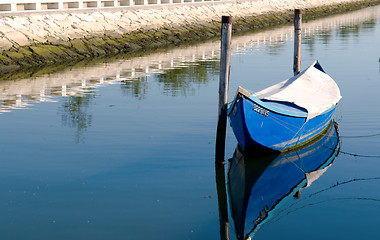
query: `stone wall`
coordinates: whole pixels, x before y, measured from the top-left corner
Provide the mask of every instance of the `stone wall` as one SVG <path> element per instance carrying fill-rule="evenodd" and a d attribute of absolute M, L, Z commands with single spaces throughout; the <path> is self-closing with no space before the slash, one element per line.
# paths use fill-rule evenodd
<path fill-rule="evenodd" d="M 304 9 L 304 19 L 362 8 L 366 6 L 379 4 L 380 0 L 257 0 L 253 1 L 231 1 L 165 5 L 86 10 L 82 11 L 69 10 L 65 11 L 4 14 L 0 14 L 0 71 L 5 72 L 13 71 L 22 68 L 27 68 L 67 62 L 73 62 L 101 56 L 115 55 L 121 52 L 131 52 L 142 49 L 148 49 L 176 44 L 184 42 L 211 38 L 219 35 L 220 27 L 220 20 L 222 15 L 232 15 L 234 20 L 233 27 L 235 32 L 255 29 L 287 23 L 292 21 L 293 9 L 298 8 Z"/>

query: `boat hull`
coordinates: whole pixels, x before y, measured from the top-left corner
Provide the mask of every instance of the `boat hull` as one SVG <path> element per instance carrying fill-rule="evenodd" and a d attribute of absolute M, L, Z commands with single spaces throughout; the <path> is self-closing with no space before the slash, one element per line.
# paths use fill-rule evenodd
<path fill-rule="evenodd" d="M 331 123 L 332 117 L 335 110 L 335 105 L 321 114 L 307 121 L 307 113 L 293 107 L 286 106 L 289 110 L 284 110 L 262 101 L 252 96 L 247 97 L 243 94 L 238 93 L 233 103 L 230 107 L 228 113 L 231 126 L 240 146 L 244 151 L 251 150 L 258 150 L 262 151 L 269 150 L 282 151 L 296 147 L 305 144 L 323 132 Z"/>

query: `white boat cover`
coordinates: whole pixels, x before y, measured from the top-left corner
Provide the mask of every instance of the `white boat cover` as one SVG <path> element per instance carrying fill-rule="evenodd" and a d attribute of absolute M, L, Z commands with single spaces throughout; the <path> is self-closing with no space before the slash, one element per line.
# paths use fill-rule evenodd
<path fill-rule="evenodd" d="M 297 75 L 291 78 L 253 94 L 256 98 L 261 99 L 284 101 L 291 102 L 301 107 L 305 108 L 308 112 L 307 120 L 314 118 L 338 103 L 341 98 L 340 90 L 334 80 L 328 75 L 313 66 L 318 63 L 316 61 L 305 70 Z"/>

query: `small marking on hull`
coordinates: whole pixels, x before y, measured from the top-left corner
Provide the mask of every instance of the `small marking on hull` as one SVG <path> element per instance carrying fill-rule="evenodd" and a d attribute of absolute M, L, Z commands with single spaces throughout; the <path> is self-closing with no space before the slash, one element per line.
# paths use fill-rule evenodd
<path fill-rule="evenodd" d="M 253 110 L 260 114 L 261 114 L 267 117 L 269 116 L 269 111 L 264 109 L 256 104 L 253 105 Z"/>

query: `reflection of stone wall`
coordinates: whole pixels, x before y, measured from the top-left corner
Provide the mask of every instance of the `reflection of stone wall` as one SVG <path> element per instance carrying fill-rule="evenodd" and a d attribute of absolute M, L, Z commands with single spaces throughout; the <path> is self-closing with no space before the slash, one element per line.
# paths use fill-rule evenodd
<path fill-rule="evenodd" d="M 10 81 L 0 81 L 0 112 L 3 112 L 19 108 L 27 107 L 30 103 L 42 101 L 53 101 L 55 96 L 80 96 L 92 91 L 102 85 L 107 84 L 120 84 L 120 82 L 133 82 L 143 78 L 153 73 L 164 73 L 171 69 L 181 68 L 185 68 L 190 64 L 195 62 L 210 61 L 217 61 L 220 49 L 219 41 L 210 41 L 205 43 L 193 46 L 177 48 L 164 52 L 151 54 L 134 58 L 117 60 L 113 62 L 94 65 L 82 68 L 75 68 L 57 73 L 30 79 L 25 79 Z M 261 47 L 280 48 L 287 41 L 292 39 L 293 35 L 293 27 L 289 26 L 285 26 L 277 29 L 265 31 L 238 37 L 233 37 L 232 44 L 233 54 L 243 54 L 248 51 L 256 51 Z M 343 26 L 354 26 L 370 22 L 380 16 L 380 8 L 372 8 L 363 10 L 340 16 L 335 16 L 303 24 L 303 37 L 306 38 L 320 32 L 329 32 L 334 28 L 339 29 Z M 140 86 L 145 88 L 149 82 Z"/>
<path fill-rule="evenodd" d="M 229 1 L 163 5 L 136 7 L 116 8 L 70 11 L 61 11 L 30 13 L 0 13 L 0 62 L 0 71 L 12 71 L 20 67 L 26 67 L 64 62 L 65 60 L 76 61 L 82 59 L 114 54 L 121 52 L 129 52 L 144 48 L 149 48 L 197 39 L 206 39 L 219 34 L 219 23 L 222 15 L 232 15 L 237 21 L 235 25 L 244 28 L 262 27 L 287 22 L 290 15 L 282 16 L 276 12 L 282 12 L 296 8 L 312 8 L 343 3 L 355 3 L 361 6 L 363 1 L 359 0 L 258 0 L 237 1 Z M 249 26 L 243 26 L 248 24 L 246 20 L 253 16 L 272 12 L 277 13 L 258 22 L 250 20 Z M 380 0 L 364 0 L 374 3 Z M 20 46 L 31 46 L 27 48 L 20 48 Z M 335 9 L 341 11 L 340 7 Z"/>

